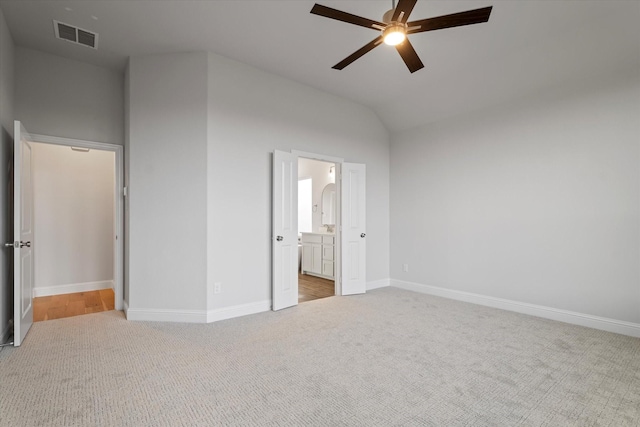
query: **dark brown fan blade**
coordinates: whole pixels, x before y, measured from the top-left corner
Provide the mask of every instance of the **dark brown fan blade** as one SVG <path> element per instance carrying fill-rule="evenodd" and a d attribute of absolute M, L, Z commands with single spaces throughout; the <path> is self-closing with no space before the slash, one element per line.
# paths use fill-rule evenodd
<path fill-rule="evenodd" d="M 402 44 L 396 45 L 396 48 L 399 53 L 412 74 L 424 67 L 424 65 L 418 56 L 412 45 L 407 38 Z"/>
<path fill-rule="evenodd" d="M 317 4 L 315 4 L 310 12 L 310 13 L 329 18 L 352 24 L 368 28 L 379 30 L 383 29 L 387 24 L 361 17 L 338 10 Z"/>
<path fill-rule="evenodd" d="M 405 12 L 399 22 L 406 23 L 408 19 L 411 12 L 416 4 L 417 0 L 399 0 L 397 6 L 394 11 L 391 21 L 397 21 L 400 16 L 401 12 Z"/>
<path fill-rule="evenodd" d="M 409 22 L 407 23 L 408 27 L 407 34 L 411 34 L 448 28 L 473 24 L 487 22 L 491 13 L 492 6 L 489 7 L 462 12 L 448 15 Z"/>
<path fill-rule="evenodd" d="M 340 62 L 332 67 L 334 69 L 341 70 L 350 64 L 382 43 L 384 37 L 380 36 L 375 39 Z"/>

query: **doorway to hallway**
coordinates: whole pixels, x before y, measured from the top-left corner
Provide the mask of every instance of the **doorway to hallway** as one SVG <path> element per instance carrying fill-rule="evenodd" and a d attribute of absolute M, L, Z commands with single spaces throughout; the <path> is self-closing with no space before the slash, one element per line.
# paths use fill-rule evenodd
<path fill-rule="evenodd" d="M 89 148 L 32 142 L 32 168 L 33 225 L 34 231 L 33 322 L 74 316 L 115 308 L 115 269 L 116 225 L 116 157 L 114 152 Z"/>
<path fill-rule="evenodd" d="M 90 291 L 112 288 L 114 293 L 114 308 L 122 311 L 124 304 L 123 268 L 124 264 L 123 226 L 124 196 L 123 180 L 124 176 L 123 147 L 117 145 L 28 133 L 21 121 L 14 121 L 14 149 L 12 167 L 8 184 L 12 191 L 12 218 L 14 241 L 4 245 L 13 249 L 13 283 L 14 305 L 13 326 L 14 346 L 21 346 L 33 322 L 33 297 Z M 107 153 L 109 160 L 110 178 L 107 186 L 110 193 L 109 206 L 97 204 L 101 208 L 96 210 L 93 197 L 95 192 L 91 187 L 85 193 L 89 198 L 74 205 L 72 200 L 78 189 L 69 190 L 65 184 L 66 170 L 58 176 L 55 172 L 45 173 L 41 182 L 41 189 L 53 183 L 60 186 L 59 198 L 68 204 L 54 204 L 52 209 L 63 211 L 71 205 L 72 210 L 56 217 L 63 218 L 63 223 L 39 229 L 43 232 L 43 238 L 37 237 L 38 225 L 35 220 L 33 157 L 33 147 L 42 142 L 42 147 L 70 150 L 80 154 L 103 151 Z M 68 273 L 74 270 L 76 279 L 94 268 L 91 260 L 101 262 L 108 257 L 107 268 L 110 279 L 87 282 L 52 282 L 36 290 L 34 261 L 39 243 L 43 243 L 40 254 L 48 254 L 54 257 L 62 255 L 61 269 L 52 264 L 42 266 L 41 277 L 71 277 Z M 87 211 L 98 217 L 110 215 L 106 233 L 107 249 L 95 245 L 98 233 L 87 232 L 82 226 L 86 220 L 76 216 Z M 77 181 L 84 184 L 92 180 L 86 169 Z M 45 221 L 39 220 L 41 225 L 57 215 L 44 214 Z M 70 245 L 64 230 L 73 237 Z M 40 197 L 41 203 L 47 204 L 47 199 Z M 73 262 L 66 262 L 65 254 Z M 50 160 L 46 155 L 40 159 Z"/>

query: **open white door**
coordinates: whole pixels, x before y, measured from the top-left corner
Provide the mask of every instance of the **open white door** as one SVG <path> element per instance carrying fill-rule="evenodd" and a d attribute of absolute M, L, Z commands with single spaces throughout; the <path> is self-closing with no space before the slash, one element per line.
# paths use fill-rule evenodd
<path fill-rule="evenodd" d="M 293 306 L 298 305 L 298 280 L 297 276 L 298 254 L 297 224 L 298 218 L 298 192 L 297 188 L 298 166 L 298 159 L 297 155 L 275 150 L 274 155 L 273 178 L 273 234 L 272 238 L 273 252 L 272 307 L 274 311 Z"/>
<path fill-rule="evenodd" d="M 366 292 L 366 201 L 365 197 L 366 169 L 364 164 L 342 163 L 341 193 L 342 211 L 342 254 L 341 258 L 342 278 L 342 295 L 360 294 Z"/>
<path fill-rule="evenodd" d="M 32 179 L 32 148 L 29 142 L 29 135 L 19 121 L 15 121 L 14 130 L 14 217 L 14 346 L 20 346 L 33 322 L 33 278 L 34 274 L 33 251 L 33 202 Z"/>

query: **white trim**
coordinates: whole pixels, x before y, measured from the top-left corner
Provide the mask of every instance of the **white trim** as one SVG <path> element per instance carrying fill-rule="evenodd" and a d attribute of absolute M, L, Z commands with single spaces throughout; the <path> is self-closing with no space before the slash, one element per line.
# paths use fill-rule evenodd
<path fill-rule="evenodd" d="M 471 303 L 530 315 L 553 320 L 626 335 L 640 338 L 640 324 L 607 318 L 549 307 L 515 301 L 472 293 L 416 283 L 392 279 L 391 286 L 412 291 Z"/>
<path fill-rule="evenodd" d="M 391 286 L 391 279 L 387 278 L 386 279 L 382 279 L 374 281 L 368 282 L 367 282 L 366 286 L 366 290 L 368 291 L 385 287 L 387 287 Z"/>
<path fill-rule="evenodd" d="M 125 301 L 124 307 L 125 313 L 127 319 L 133 321 L 152 321 L 169 322 L 192 323 L 209 323 L 272 310 L 271 309 L 271 300 L 262 301 L 217 309 L 207 311 L 203 310 L 185 310 L 163 309 L 142 309 L 130 308 Z"/>
<path fill-rule="evenodd" d="M 36 142 L 58 145 L 79 147 L 107 151 L 116 151 L 123 148 L 123 146 L 115 144 L 98 142 L 70 138 L 58 137 L 46 135 L 30 133 L 31 141 Z"/>
<path fill-rule="evenodd" d="M 342 283 L 343 283 L 342 262 L 342 253 L 343 249 L 342 244 L 342 219 L 343 215 L 342 196 L 343 187 L 342 178 L 342 171 L 343 161 L 333 163 L 335 166 L 334 174 L 334 181 L 336 185 L 336 213 L 334 245 L 335 252 L 334 255 L 334 290 L 336 296 L 342 296 L 343 292 Z"/>
<path fill-rule="evenodd" d="M 334 182 L 336 186 L 336 197 L 337 201 L 336 210 L 336 218 L 335 231 L 334 235 L 336 240 L 335 241 L 334 281 L 335 295 L 339 296 L 342 295 L 342 271 L 341 258 L 342 248 L 341 244 L 342 238 L 341 224 L 342 212 L 341 198 L 342 186 L 342 166 L 344 159 L 342 158 L 292 149 L 291 154 L 296 155 L 298 159 L 303 158 L 329 162 L 334 163 L 335 171 Z M 297 180 L 296 182 L 296 192 L 297 190 Z"/>
<path fill-rule="evenodd" d="M 291 154 L 301 157 L 310 159 L 323 161 L 337 163 L 343 163 L 345 159 L 337 157 L 329 156 L 321 154 L 307 152 L 296 150 L 291 150 Z"/>
<path fill-rule="evenodd" d="M 239 305 L 217 309 L 209 310 L 207 313 L 207 323 L 209 323 L 258 313 L 270 311 L 272 304 L 270 300 L 263 301 Z"/>
<path fill-rule="evenodd" d="M 131 308 L 127 306 L 126 311 L 126 319 L 132 321 L 150 321 L 167 322 L 190 323 L 206 323 L 207 318 L 207 314 L 205 310 L 186 310 L 164 309 L 157 309 Z"/>
<path fill-rule="evenodd" d="M 120 145 L 83 140 L 45 135 L 37 134 L 29 134 L 30 140 L 34 142 L 93 149 L 107 151 L 115 152 L 115 174 L 114 209 L 115 233 L 118 237 L 114 244 L 114 278 L 115 310 L 123 310 L 124 292 L 124 277 L 123 273 L 124 257 L 124 195 L 124 168 L 123 153 L 124 147 Z"/>
<path fill-rule="evenodd" d="M 39 297 L 72 293 L 92 291 L 106 289 L 113 289 L 114 285 L 114 280 L 108 280 L 104 281 L 100 281 L 80 283 L 41 287 L 33 287 L 33 297 Z"/>

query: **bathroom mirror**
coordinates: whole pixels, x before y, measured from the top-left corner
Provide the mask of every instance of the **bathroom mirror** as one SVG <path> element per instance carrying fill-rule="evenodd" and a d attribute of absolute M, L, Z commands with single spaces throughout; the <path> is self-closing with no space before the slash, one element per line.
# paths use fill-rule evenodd
<path fill-rule="evenodd" d="M 335 225 L 336 219 L 336 185 L 333 183 L 329 183 L 324 187 L 322 194 L 322 224 Z"/>

